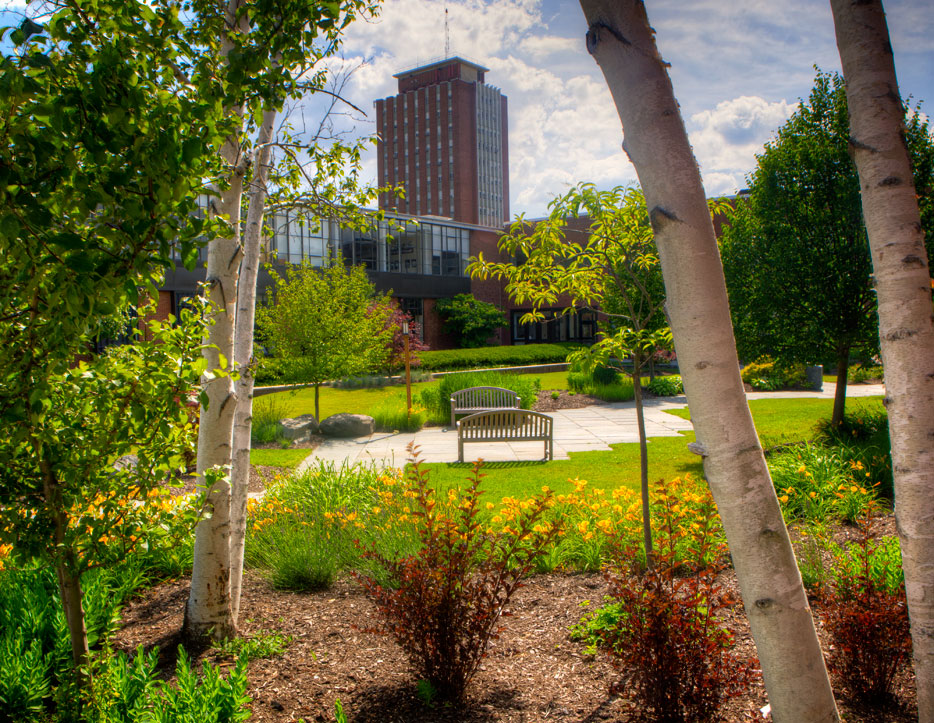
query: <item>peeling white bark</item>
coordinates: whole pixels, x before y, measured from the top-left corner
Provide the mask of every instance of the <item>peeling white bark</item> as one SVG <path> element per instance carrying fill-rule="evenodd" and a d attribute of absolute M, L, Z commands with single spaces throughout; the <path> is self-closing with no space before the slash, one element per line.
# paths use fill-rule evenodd
<path fill-rule="evenodd" d="M 203 378 L 203 386 L 208 398 L 208 405 L 200 410 L 197 467 L 200 486 L 206 486 L 205 471 L 217 468 L 225 469 L 226 475 L 212 485 L 207 495 L 205 512 L 196 529 L 191 587 L 185 615 L 185 631 L 191 637 L 211 636 L 214 640 L 236 636 L 236 625 L 230 602 L 230 522 L 231 495 L 230 474 L 233 428 L 237 399 L 232 378 L 226 375 Z M 209 327 L 204 352 L 208 371 L 224 368 L 229 371 L 234 359 L 234 331 L 241 257 L 240 230 L 241 202 L 246 164 L 240 144 L 244 107 L 229 109 L 240 117 L 239 125 L 222 147 L 221 154 L 229 169 L 228 186 L 216 197 L 212 198 L 211 213 L 228 219 L 232 235 L 213 239 L 208 245 L 206 279 L 208 284 L 207 295 L 212 305 L 213 324 Z M 222 40 L 222 56 L 226 58 L 234 47 L 230 34 L 244 30 L 245 16 L 238 17 L 243 0 L 229 0 L 226 10 L 227 32 Z"/>
<path fill-rule="evenodd" d="M 240 376 L 236 383 L 237 407 L 234 421 L 232 471 L 230 559 L 230 591 L 232 615 L 235 623 L 239 618 L 247 517 L 248 486 L 250 475 L 250 459 L 253 393 L 254 382 L 252 366 L 257 277 L 260 261 L 262 230 L 271 152 L 270 148 L 277 112 L 273 109 L 265 110 L 257 142 L 257 150 L 254 160 L 254 172 L 248 196 L 249 200 L 244 238 L 244 250 L 238 292 L 234 352 L 234 357 Z"/>
<path fill-rule="evenodd" d="M 912 634 L 919 717 L 923 723 L 934 722 L 934 330 L 930 274 L 909 156 L 903 139 L 904 113 L 897 84 L 893 55 L 881 0 L 831 0 L 846 89 L 850 121 L 851 151 L 859 173 L 863 212 L 870 242 L 876 291 L 893 463 L 896 520 L 900 538 Z"/>
<path fill-rule="evenodd" d="M 667 295 L 667 309 L 698 442 L 705 448 L 705 473 L 720 512 L 763 671 L 774 720 L 780 723 L 823 723 L 839 719 L 804 589 L 742 387 L 721 262 L 700 176 L 664 63 L 658 53 L 643 3 L 636 0 L 580 0 L 588 23 L 587 46 L 603 71 L 625 130 L 624 148 L 635 167 L 646 198 L 660 256 Z"/>

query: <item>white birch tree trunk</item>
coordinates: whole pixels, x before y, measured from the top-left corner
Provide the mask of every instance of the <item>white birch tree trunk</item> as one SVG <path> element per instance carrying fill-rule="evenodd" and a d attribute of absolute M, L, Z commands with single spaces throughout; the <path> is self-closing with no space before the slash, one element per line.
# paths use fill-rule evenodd
<path fill-rule="evenodd" d="M 239 280 L 234 350 L 234 358 L 240 375 L 236 383 L 237 404 L 234 422 L 231 484 L 230 541 L 230 595 L 233 620 L 238 622 L 239 616 L 247 519 L 247 504 L 249 483 L 253 393 L 254 381 L 252 365 L 257 280 L 260 261 L 262 233 L 273 132 L 277 113 L 276 109 L 268 109 L 264 113 L 258 137 L 253 176 L 248 194 L 248 208 L 243 243 L 244 252 Z"/>
<path fill-rule="evenodd" d="M 230 237 L 219 237 L 209 241 L 206 274 L 207 296 L 212 305 L 212 324 L 209 328 L 203 355 L 208 365 L 203 385 L 209 404 L 200 410 L 197 464 L 200 487 L 207 484 L 206 471 L 216 468 L 224 469 L 224 476 L 211 485 L 206 498 L 204 513 L 196 528 L 191 586 L 186 610 L 184 626 L 187 635 L 196 638 L 209 635 L 216 640 L 236 636 L 236 626 L 230 603 L 230 527 L 231 495 L 230 474 L 233 428 L 237 399 L 231 376 L 211 374 L 216 369 L 231 370 L 234 358 L 234 330 L 241 256 L 240 231 L 241 203 L 247 160 L 243 155 L 240 140 L 244 107 L 229 109 L 240 117 L 240 122 L 220 151 L 229 171 L 226 188 L 212 199 L 210 212 L 228 219 L 231 231 Z M 234 47 L 230 35 L 243 29 L 244 20 L 237 17 L 243 0 L 229 0 L 226 10 L 226 33 L 222 40 L 222 55 L 225 59 Z"/>
<path fill-rule="evenodd" d="M 863 213 L 870 243 L 876 291 L 893 463 L 896 520 L 900 538 L 912 635 L 919 718 L 924 723 L 934 722 L 934 328 L 930 274 L 909 156 L 904 141 L 904 110 L 898 89 L 893 55 L 881 0 L 831 0 L 847 95 L 850 123 L 850 148 L 859 173 Z"/>
<path fill-rule="evenodd" d="M 705 472 L 722 519 L 762 668 L 774 720 L 780 723 L 822 723 L 839 719 L 807 599 L 743 389 L 736 352 L 722 267 L 699 171 L 691 150 L 666 68 L 657 51 L 643 3 L 636 0 L 580 0 L 588 23 L 587 46 L 603 71 L 625 130 L 624 148 L 636 168 L 646 199 L 660 256 L 667 295 L 667 309 L 699 448 L 703 451 Z"/>

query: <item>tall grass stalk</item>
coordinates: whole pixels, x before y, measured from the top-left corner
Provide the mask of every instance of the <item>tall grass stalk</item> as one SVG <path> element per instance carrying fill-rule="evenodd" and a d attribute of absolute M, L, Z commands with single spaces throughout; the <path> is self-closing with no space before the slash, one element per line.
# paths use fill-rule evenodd
<path fill-rule="evenodd" d="M 253 403 L 251 438 L 253 442 L 262 444 L 274 442 L 279 436 L 279 421 L 288 416 L 287 408 L 281 395 L 267 395 L 256 399 Z"/>

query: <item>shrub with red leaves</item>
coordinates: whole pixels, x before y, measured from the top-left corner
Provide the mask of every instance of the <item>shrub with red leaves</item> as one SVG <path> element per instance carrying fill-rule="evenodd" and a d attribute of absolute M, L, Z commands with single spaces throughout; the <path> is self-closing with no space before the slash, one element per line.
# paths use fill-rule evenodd
<path fill-rule="evenodd" d="M 428 471 L 422 470 L 416 456 L 409 469 L 406 489 L 420 542 L 419 552 L 394 561 L 371 551 L 366 554 L 388 575 L 395 587 L 382 586 L 372 576 L 358 575 L 366 591 L 376 604 L 382 620 L 381 630 L 390 634 L 405 651 L 418 677 L 428 682 L 433 694 L 444 700 L 460 701 L 487 650 L 488 642 L 497 636 L 497 625 L 509 601 L 541 553 L 553 540 L 559 528 L 542 520 L 551 495 L 537 498 L 501 534 L 489 534 L 478 518 L 481 480 L 480 464 L 475 465 L 466 490 L 450 490 L 446 499 L 438 497 L 428 485 Z"/>
<path fill-rule="evenodd" d="M 618 611 L 617 623 L 602 630 L 599 643 L 614 657 L 622 679 L 612 687 L 612 692 L 624 694 L 638 704 L 634 713 L 644 720 L 674 723 L 714 720 L 725 699 L 745 693 L 758 674 L 758 660 L 740 658 L 733 652 L 734 636 L 719 620 L 721 613 L 738 605 L 716 582 L 718 566 L 707 562 L 721 557 L 710 545 L 720 545 L 710 533 L 715 523 L 716 512 L 712 507 L 705 510 L 707 518 L 698 522 L 683 518 L 683 507 L 667 495 L 664 485 L 658 485 L 661 531 L 652 569 L 642 570 L 637 549 L 626 549 L 607 573 L 612 601 Z M 676 544 L 685 537 L 692 537 L 691 544 L 695 552 L 693 563 L 686 564 L 677 555 Z M 691 571 L 683 577 L 677 574 L 687 569 Z"/>
<path fill-rule="evenodd" d="M 377 303 L 370 312 L 384 315 L 384 329 L 392 329 L 392 335 L 389 341 L 390 353 L 386 366 L 391 370 L 405 369 L 405 338 L 403 332 L 403 322 L 408 321 L 410 331 L 409 338 L 410 366 L 414 368 L 419 366 L 421 362 L 417 352 L 429 350 L 429 346 L 421 338 L 421 325 L 413 320 L 409 314 L 401 309 L 397 300 L 391 299 Z"/>
<path fill-rule="evenodd" d="M 850 548 L 851 561 L 857 565 L 843 565 L 835 570 L 835 585 L 821 595 L 821 615 L 832 641 L 828 664 L 837 681 L 851 697 L 863 703 L 879 704 L 891 700 L 896 676 L 909 664 L 912 648 L 904 583 L 900 576 L 890 574 L 891 566 L 899 564 L 885 554 L 885 547 L 872 543 L 871 521 L 867 518 L 859 521 L 860 535 L 856 544 Z"/>

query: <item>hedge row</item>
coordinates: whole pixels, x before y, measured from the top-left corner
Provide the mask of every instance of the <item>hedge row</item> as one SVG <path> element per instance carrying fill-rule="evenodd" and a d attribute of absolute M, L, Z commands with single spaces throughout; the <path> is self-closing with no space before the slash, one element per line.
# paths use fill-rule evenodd
<path fill-rule="evenodd" d="M 581 346 L 573 343 L 558 343 L 554 344 L 543 344 L 429 351 L 418 352 L 419 368 L 428 372 L 514 366 L 565 362 L 568 354 Z M 294 370 L 301 367 L 288 359 L 264 357 L 259 359 L 254 375 L 255 383 L 261 385 L 300 383 L 306 381 Z"/>
<path fill-rule="evenodd" d="M 515 346 L 499 346 L 479 348 L 429 351 L 418 352 L 422 369 L 434 371 L 491 367 L 520 366 L 527 365 L 565 362 L 567 356 L 571 351 L 580 348 L 580 344 L 566 343 L 534 344 Z"/>

